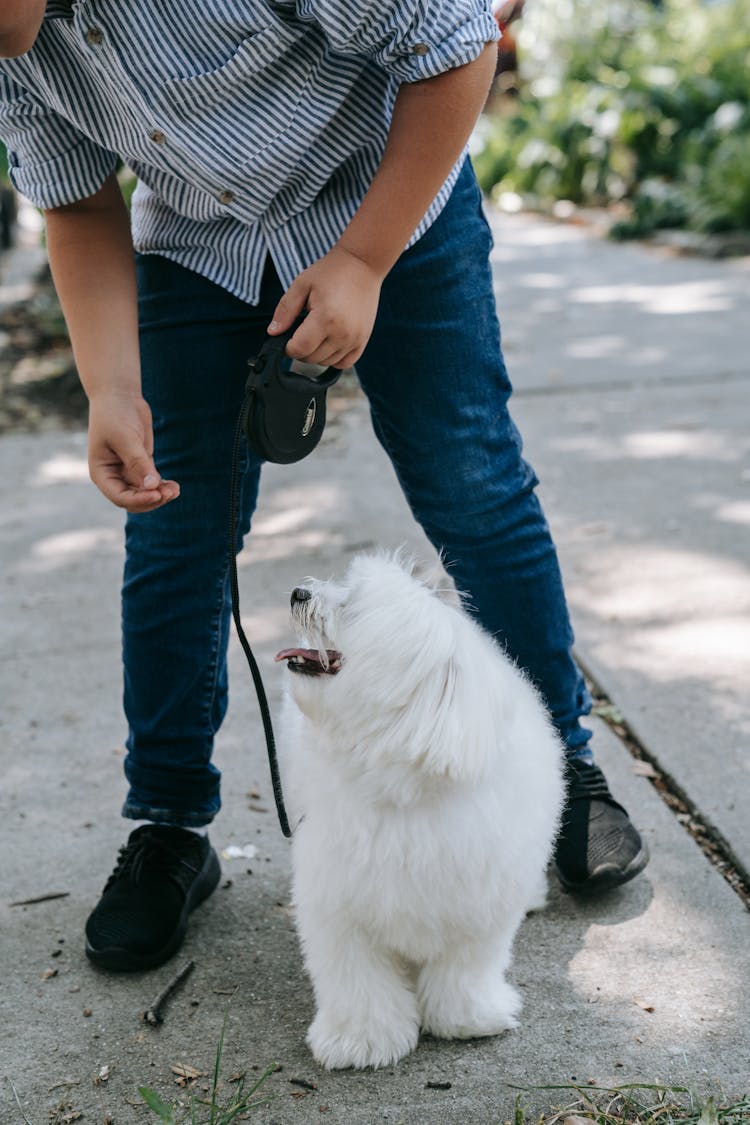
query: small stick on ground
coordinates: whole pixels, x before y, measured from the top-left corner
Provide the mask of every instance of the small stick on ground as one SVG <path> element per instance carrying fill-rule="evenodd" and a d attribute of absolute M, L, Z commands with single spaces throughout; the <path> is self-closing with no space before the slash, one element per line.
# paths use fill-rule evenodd
<path fill-rule="evenodd" d="M 9 907 L 15 907 L 31 905 L 70 896 L 70 892 L 54 892 L 43 895 L 9 903 Z"/>
<path fill-rule="evenodd" d="M 308 1091 L 317 1091 L 318 1087 L 316 1083 L 303 1078 L 296 1078 L 294 1077 L 289 1079 L 289 1083 L 300 1087 Z"/>
<path fill-rule="evenodd" d="M 152 1026 L 157 1026 L 163 1022 L 162 1010 L 171 994 L 187 977 L 194 968 L 194 961 L 190 959 L 172 979 L 142 1015 L 145 1022 Z"/>

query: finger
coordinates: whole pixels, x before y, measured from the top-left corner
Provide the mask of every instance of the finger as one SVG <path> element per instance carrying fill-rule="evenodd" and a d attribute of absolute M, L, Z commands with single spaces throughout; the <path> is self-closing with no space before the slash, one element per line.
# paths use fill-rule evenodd
<path fill-rule="evenodd" d="M 278 303 L 274 311 L 272 319 L 268 326 L 267 331 L 270 335 L 278 335 L 286 331 L 294 322 L 306 307 L 306 303 L 309 296 L 309 286 L 299 280 L 295 280 Z"/>
<path fill-rule="evenodd" d="M 177 482 L 164 480 L 159 473 L 151 456 L 146 451 L 130 458 L 126 466 L 116 462 L 107 467 L 112 480 L 122 480 L 136 492 L 157 492 L 161 500 L 166 501 L 176 498 L 179 494 L 179 486 Z"/>
<path fill-rule="evenodd" d="M 158 488 L 161 482 L 161 478 L 152 458 L 146 452 L 144 447 L 133 451 L 127 459 L 123 458 L 120 471 L 125 482 L 136 489 L 144 489 L 149 490 Z"/>
<path fill-rule="evenodd" d="M 180 493 L 180 486 L 174 481 L 160 481 L 157 486 L 144 488 L 134 487 L 124 480 L 119 467 L 114 467 L 104 470 L 100 467 L 91 472 L 93 481 L 107 499 L 117 506 L 133 512 L 147 511 L 163 505 L 177 498 Z"/>
<path fill-rule="evenodd" d="M 319 366 L 334 366 L 338 364 L 339 359 L 350 352 L 351 345 L 342 343 L 342 341 L 334 337 L 326 336 L 315 351 L 310 354 L 309 362 Z"/>
<path fill-rule="evenodd" d="M 320 356 L 322 357 L 314 362 L 322 366 L 338 368 L 341 360 L 345 355 L 349 354 L 348 348 L 336 348 L 327 354 Z"/>
<path fill-rule="evenodd" d="M 153 511 L 169 503 L 174 497 L 165 496 L 156 490 L 136 490 L 128 488 L 113 492 L 109 498 L 115 505 L 135 514 Z"/>
<path fill-rule="evenodd" d="M 122 482 L 114 482 L 100 483 L 96 482 L 105 497 L 118 507 L 133 513 L 140 513 L 155 509 L 163 503 L 161 494 L 157 489 L 143 490 L 123 485 Z"/>
<path fill-rule="evenodd" d="M 327 340 L 327 332 L 314 313 L 308 313 L 287 345 L 287 355 L 292 359 L 303 359 L 308 363 L 318 363 L 317 355 L 332 351 L 332 342 Z"/>
<path fill-rule="evenodd" d="M 333 365 L 342 370 L 353 368 L 361 356 L 365 348 L 359 348 L 347 352 Z"/>

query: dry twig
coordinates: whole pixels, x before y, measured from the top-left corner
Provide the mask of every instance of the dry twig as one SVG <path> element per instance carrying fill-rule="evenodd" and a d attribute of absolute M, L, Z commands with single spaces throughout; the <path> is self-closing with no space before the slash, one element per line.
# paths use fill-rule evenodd
<path fill-rule="evenodd" d="M 157 1026 L 163 1022 L 162 1010 L 173 991 L 183 982 L 194 968 L 194 961 L 190 959 L 167 985 L 152 1003 L 148 1009 L 143 1012 L 143 1020 L 152 1026 Z"/>
<path fill-rule="evenodd" d="M 17 907 L 31 905 L 70 896 L 70 892 L 54 892 L 43 895 L 9 903 L 9 907 Z"/>

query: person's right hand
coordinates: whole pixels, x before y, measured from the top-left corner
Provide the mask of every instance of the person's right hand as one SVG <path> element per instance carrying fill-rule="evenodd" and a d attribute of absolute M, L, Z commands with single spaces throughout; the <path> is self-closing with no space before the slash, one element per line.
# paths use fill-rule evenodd
<path fill-rule="evenodd" d="M 179 496 L 180 488 L 176 481 L 162 479 L 153 461 L 153 435 L 150 409 L 142 397 L 127 393 L 98 392 L 89 402 L 89 471 L 92 480 L 108 500 L 130 512 L 139 513 L 154 510 Z"/>

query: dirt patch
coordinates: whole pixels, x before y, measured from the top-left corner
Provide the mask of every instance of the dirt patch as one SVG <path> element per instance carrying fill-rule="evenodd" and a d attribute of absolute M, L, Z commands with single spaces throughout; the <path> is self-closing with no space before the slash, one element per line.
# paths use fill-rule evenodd
<path fill-rule="evenodd" d="M 65 323 L 47 268 L 38 279 L 32 296 L 0 313 L 0 434 L 10 432 L 33 432 L 53 428 L 77 429 L 86 426 L 87 400 L 79 382 Z"/>

